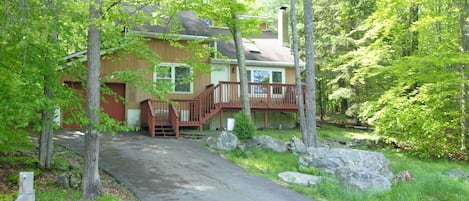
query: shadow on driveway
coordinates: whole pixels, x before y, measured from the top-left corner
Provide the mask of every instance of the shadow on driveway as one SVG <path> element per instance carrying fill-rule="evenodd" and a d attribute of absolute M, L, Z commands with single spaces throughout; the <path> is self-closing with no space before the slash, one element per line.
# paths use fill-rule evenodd
<path fill-rule="evenodd" d="M 101 135 L 99 166 L 129 188 L 141 201 L 151 201 L 158 200 L 169 201 L 176 200 L 199 201 L 311 201 L 311 199 L 262 177 L 250 175 L 236 165 L 201 147 L 194 141 L 186 139 L 172 139 L 152 138 L 139 133 L 123 133 L 125 134 L 107 135 Z M 83 155 L 84 145 L 84 134 L 78 131 L 60 130 L 55 137 L 57 143 Z"/>

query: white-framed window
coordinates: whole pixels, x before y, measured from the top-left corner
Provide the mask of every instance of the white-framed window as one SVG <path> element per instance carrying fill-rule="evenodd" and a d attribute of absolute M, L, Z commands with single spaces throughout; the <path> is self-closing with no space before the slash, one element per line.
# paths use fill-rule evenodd
<path fill-rule="evenodd" d="M 193 93 L 193 84 L 191 81 L 192 74 L 192 70 L 189 66 L 184 64 L 170 63 L 163 63 L 155 66 L 154 73 L 153 77 L 155 82 L 157 81 L 162 82 L 167 82 L 172 88 L 172 93 Z"/>
<path fill-rule="evenodd" d="M 248 82 L 258 83 L 262 83 L 281 84 L 285 83 L 285 69 L 281 68 L 254 67 L 247 67 L 247 78 Z M 261 86 L 252 86 L 248 89 L 250 94 L 266 94 L 266 88 Z M 274 94 L 283 94 L 283 91 L 281 87 L 275 87 L 275 86 L 271 88 L 271 93 Z"/>

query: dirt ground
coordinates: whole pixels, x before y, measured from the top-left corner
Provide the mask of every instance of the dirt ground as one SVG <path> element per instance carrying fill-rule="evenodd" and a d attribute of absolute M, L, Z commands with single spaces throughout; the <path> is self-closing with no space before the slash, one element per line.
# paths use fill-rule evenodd
<path fill-rule="evenodd" d="M 39 171 L 38 168 L 37 158 L 38 159 L 37 151 L 32 152 L 0 153 L 0 158 L 5 159 L 0 161 L 0 194 L 17 194 L 18 190 L 18 175 L 20 171 L 31 171 L 35 170 L 35 177 L 34 179 L 36 191 L 47 191 L 56 188 L 60 188 L 57 184 L 57 177 L 61 174 L 67 171 L 69 165 L 79 168 L 83 167 L 83 158 L 75 153 L 55 144 L 54 157 L 60 164 L 53 165 L 53 170 L 49 171 Z M 111 195 L 119 197 L 123 200 L 135 201 L 136 199 L 132 192 L 119 183 L 112 177 L 100 170 L 100 176 L 102 189 L 102 193 L 106 195 Z M 71 189 L 71 193 L 73 193 L 75 189 Z M 36 140 L 32 138 L 33 144 Z M 66 166 L 64 168 L 59 166 Z"/>

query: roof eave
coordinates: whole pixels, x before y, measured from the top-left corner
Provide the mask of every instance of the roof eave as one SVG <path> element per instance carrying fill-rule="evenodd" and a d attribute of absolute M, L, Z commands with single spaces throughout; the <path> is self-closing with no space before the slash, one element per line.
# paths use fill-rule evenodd
<path fill-rule="evenodd" d="M 246 65 L 251 66 L 273 67 L 294 67 L 294 62 L 290 62 L 270 61 L 266 61 L 250 60 L 246 60 Z M 216 64 L 238 64 L 238 63 L 237 59 L 227 59 L 211 58 L 211 63 Z M 298 64 L 302 67 L 306 66 L 305 65 L 305 63 L 301 62 Z"/>
<path fill-rule="evenodd" d="M 182 34 L 160 33 L 144 31 L 133 31 L 133 33 L 146 37 L 153 38 L 167 39 L 180 40 L 207 40 L 214 41 L 215 39 L 210 38 L 207 36 L 186 35 Z"/>

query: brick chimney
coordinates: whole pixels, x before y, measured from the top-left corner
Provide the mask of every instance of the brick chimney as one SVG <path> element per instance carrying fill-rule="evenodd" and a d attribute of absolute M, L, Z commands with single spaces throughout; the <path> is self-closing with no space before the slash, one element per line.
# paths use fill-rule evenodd
<path fill-rule="evenodd" d="M 287 8 L 286 6 L 282 6 L 279 11 L 278 14 L 278 38 L 282 45 L 286 47 L 290 46 L 289 45 L 288 28 L 288 17 Z"/>

